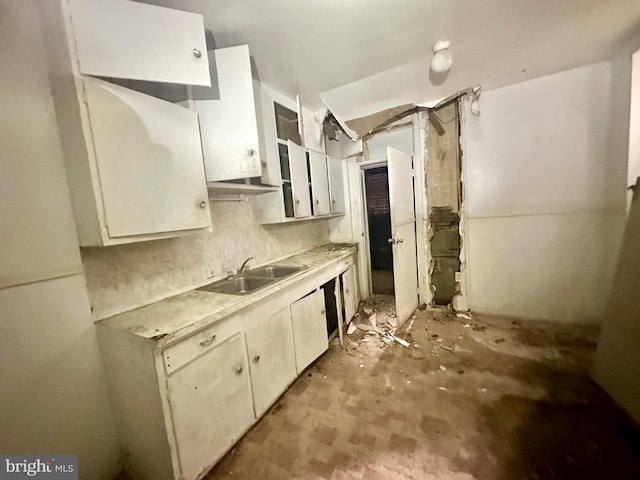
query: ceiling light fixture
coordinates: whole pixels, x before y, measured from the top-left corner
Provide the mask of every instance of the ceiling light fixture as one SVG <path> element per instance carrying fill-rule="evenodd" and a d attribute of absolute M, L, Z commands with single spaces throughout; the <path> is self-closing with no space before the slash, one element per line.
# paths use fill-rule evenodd
<path fill-rule="evenodd" d="M 434 54 L 431 61 L 430 66 L 431 70 L 436 73 L 442 73 L 446 72 L 451 68 L 452 64 L 452 54 L 448 49 L 450 45 L 450 41 L 437 41 L 433 47 Z"/>

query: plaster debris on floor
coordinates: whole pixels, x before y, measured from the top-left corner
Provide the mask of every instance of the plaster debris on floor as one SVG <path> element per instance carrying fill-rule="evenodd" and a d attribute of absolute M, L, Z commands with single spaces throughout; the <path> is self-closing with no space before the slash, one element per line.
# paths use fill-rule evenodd
<path fill-rule="evenodd" d="M 334 340 L 327 353 L 304 372 L 263 418 L 211 471 L 206 479 L 430 479 L 434 480 L 589 479 L 636 479 L 640 470 L 640 442 L 636 429 L 589 376 L 598 330 L 590 327 L 574 327 L 477 315 L 463 319 L 445 309 L 419 308 L 401 329 L 396 326 L 392 297 L 378 296 L 361 304 L 344 349 Z"/>

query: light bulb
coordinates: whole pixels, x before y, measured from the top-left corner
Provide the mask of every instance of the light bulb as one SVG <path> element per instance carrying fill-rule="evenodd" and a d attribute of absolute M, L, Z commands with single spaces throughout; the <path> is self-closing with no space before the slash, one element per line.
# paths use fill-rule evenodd
<path fill-rule="evenodd" d="M 443 73 L 447 71 L 451 68 L 452 64 L 452 54 L 448 49 L 449 45 L 449 41 L 437 41 L 433 48 L 434 54 L 431 61 L 430 66 L 432 71 L 436 73 Z"/>

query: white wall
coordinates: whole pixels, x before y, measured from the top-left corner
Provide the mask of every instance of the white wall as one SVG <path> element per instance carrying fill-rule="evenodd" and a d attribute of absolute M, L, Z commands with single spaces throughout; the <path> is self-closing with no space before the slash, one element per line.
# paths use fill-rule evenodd
<path fill-rule="evenodd" d="M 623 244 L 613 284 L 613 291 L 609 300 L 596 354 L 593 372 L 594 379 L 634 418 L 636 422 L 640 422 L 640 330 L 639 325 L 640 293 L 640 192 L 631 206 Z"/>
<path fill-rule="evenodd" d="M 73 453 L 79 455 L 80 478 L 88 480 L 112 478 L 117 470 L 120 455 L 94 328 L 89 308 L 52 100 L 39 22 L 37 1 L 5 0 L 0 8 L 0 62 L 3 66 L 3 77 L 0 86 L 0 200 L 2 206 L 0 217 L 0 272 L 0 406 L 2 410 L 2 425 L 0 429 L 0 451 L 4 453 Z"/>
<path fill-rule="evenodd" d="M 627 181 L 628 186 L 635 184 L 638 177 L 640 177 L 640 50 L 634 53 L 632 63 L 632 78 L 631 101 L 630 121 L 629 129 L 630 133 L 629 138 L 629 161 Z M 630 193 L 629 198 L 632 198 Z"/>
<path fill-rule="evenodd" d="M 628 117 L 628 93 L 625 100 L 625 65 L 605 62 L 571 70 L 483 93 L 480 100 L 481 116 L 473 117 L 467 108 L 463 132 L 464 146 L 465 204 L 471 309 L 480 312 L 567 322 L 599 323 L 609 290 L 624 218 L 624 180 L 626 176 L 626 134 L 615 130 L 625 127 Z"/>

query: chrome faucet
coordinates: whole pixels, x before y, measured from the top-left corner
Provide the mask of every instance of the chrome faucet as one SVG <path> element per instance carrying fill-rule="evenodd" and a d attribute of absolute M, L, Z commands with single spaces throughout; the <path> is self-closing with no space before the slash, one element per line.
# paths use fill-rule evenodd
<path fill-rule="evenodd" d="M 246 265 L 250 260 L 254 259 L 254 257 L 249 257 L 243 262 L 241 266 L 238 270 L 237 273 L 238 275 L 242 273 L 243 273 L 244 269 L 245 269 Z"/>

